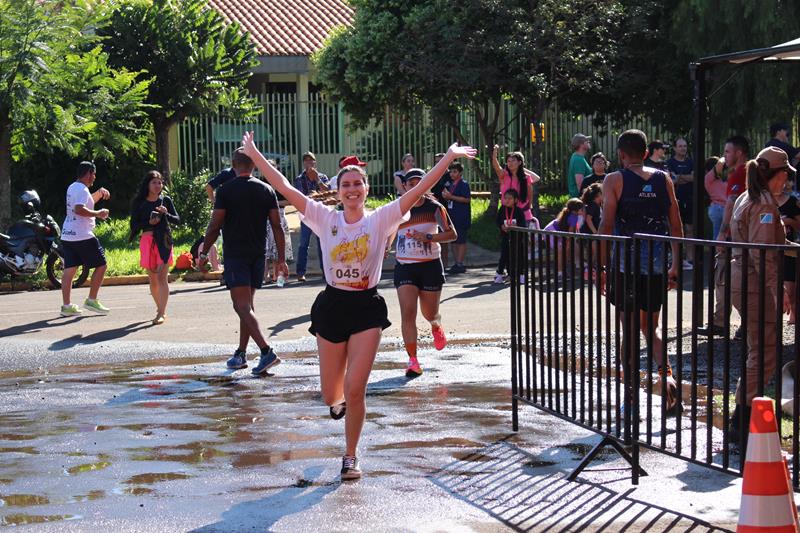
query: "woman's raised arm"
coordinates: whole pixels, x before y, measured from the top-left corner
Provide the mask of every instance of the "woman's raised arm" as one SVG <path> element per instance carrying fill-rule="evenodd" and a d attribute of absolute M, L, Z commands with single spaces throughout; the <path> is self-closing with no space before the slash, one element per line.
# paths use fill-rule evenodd
<path fill-rule="evenodd" d="M 418 184 L 401 196 L 400 201 L 401 210 L 404 214 L 410 210 L 413 206 L 422 196 L 426 192 L 434 186 L 451 163 L 458 158 L 465 157 L 472 160 L 477 154 L 477 150 L 468 146 L 459 146 L 455 142 L 449 149 L 445 156 L 427 173 Z"/>
<path fill-rule="evenodd" d="M 279 193 L 285 197 L 287 201 L 293 205 L 301 214 L 305 214 L 305 210 L 308 199 L 304 194 L 295 188 L 281 172 L 271 165 L 255 145 L 254 140 L 253 131 L 245 132 L 243 137 L 242 144 L 245 154 L 251 158 L 259 170 L 265 177 L 271 186 Z"/>

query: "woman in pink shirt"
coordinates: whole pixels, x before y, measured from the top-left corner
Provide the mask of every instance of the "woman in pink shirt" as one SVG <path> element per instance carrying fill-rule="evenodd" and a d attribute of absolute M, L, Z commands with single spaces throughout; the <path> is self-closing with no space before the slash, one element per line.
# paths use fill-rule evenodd
<path fill-rule="evenodd" d="M 712 235 L 714 239 L 719 233 L 723 218 L 724 211 L 727 200 L 726 181 L 722 179 L 722 171 L 725 163 L 724 158 L 711 157 L 706 161 L 705 168 L 707 172 L 705 176 L 705 188 L 711 200 L 711 203 L 708 208 L 708 215 L 712 223 L 713 231 Z"/>
<path fill-rule="evenodd" d="M 541 179 L 537 174 L 524 167 L 524 155 L 520 152 L 509 152 L 506 157 L 506 167 L 501 167 L 498 159 L 499 145 L 494 145 L 492 156 L 492 165 L 500 184 L 500 192 L 501 198 L 509 188 L 517 190 L 519 196 L 518 207 L 524 212 L 528 228 L 540 228 L 539 223 L 531 211 L 531 201 L 533 197 L 533 185 Z"/>

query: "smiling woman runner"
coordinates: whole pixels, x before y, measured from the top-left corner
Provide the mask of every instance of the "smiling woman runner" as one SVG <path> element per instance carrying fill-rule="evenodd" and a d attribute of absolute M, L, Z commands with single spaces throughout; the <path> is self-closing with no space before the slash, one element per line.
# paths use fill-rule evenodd
<path fill-rule="evenodd" d="M 441 323 L 439 308 L 442 287 L 445 281 L 443 265 L 441 259 L 441 243 L 457 240 L 457 233 L 451 222 L 446 209 L 429 194 L 424 194 L 410 209 L 410 219 L 400 225 L 397 235 L 394 280 L 401 309 L 402 333 L 405 348 L 409 357 L 406 373 L 408 378 L 419 377 L 423 372 L 417 358 L 417 340 L 418 332 L 416 324 L 418 303 L 424 317 L 430 324 L 435 348 L 441 351 L 446 345 L 446 338 Z M 417 186 L 425 174 L 423 170 L 414 168 L 408 171 L 403 177 L 403 184 L 407 191 Z"/>
<path fill-rule="evenodd" d="M 244 134 L 243 148 L 272 186 L 298 210 L 304 221 L 320 238 L 325 267 L 326 288 L 316 299 L 311 310 L 312 323 L 309 331 L 316 336 L 320 360 L 320 379 L 323 399 L 330 408 L 331 417 L 338 419 L 347 414 L 345 422 L 346 449 L 341 470 L 341 479 L 356 479 L 362 476 L 356 452 L 366 413 L 365 397 L 368 380 L 379 345 L 382 330 L 390 325 L 386 305 L 376 288 L 381 276 L 385 242 L 408 217 L 409 210 L 435 183 L 452 161 L 460 157 L 475 158 L 476 149 L 452 145 L 447 154 L 416 186 L 394 201 L 371 212 L 365 211 L 365 203 L 369 188 L 365 172 L 360 166 L 347 166 L 338 171 L 338 196 L 344 210 L 338 211 L 308 198 L 292 186 L 280 172 L 269 164 L 254 144 L 252 132 Z"/>

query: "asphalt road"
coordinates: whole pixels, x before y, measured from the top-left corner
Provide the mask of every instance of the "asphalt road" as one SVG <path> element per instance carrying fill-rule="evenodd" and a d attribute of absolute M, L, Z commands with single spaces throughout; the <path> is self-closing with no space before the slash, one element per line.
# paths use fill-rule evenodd
<path fill-rule="evenodd" d="M 366 477 L 355 484 L 337 480 L 343 444 L 343 423 L 331 420 L 320 398 L 315 343 L 307 332 L 309 310 L 320 283 L 263 289 L 256 297 L 257 315 L 283 361 L 272 378 L 253 379 L 247 370 L 231 372 L 223 366 L 236 341 L 238 324 L 226 291 L 211 283 L 175 283 L 165 325 L 149 326 L 154 311 L 145 286 L 105 287 L 100 298 L 114 311 L 107 316 L 58 319 L 58 292 L 2 294 L 0 312 L 0 524 L 50 531 L 512 531 L 722 531 L 735 529 L 741 480 L 644 450 L 641 464 L 650 474 L 634 489 L 625 462 L 606 452 L 574 483 L 565 478 L 600 437 L 528 407 L 522 410 L 520 433 L 512 433 L 510 417 L 508 288 L 494 286 L 489 268 L 456 278 L 444 289 L 442 311 L 450 343 L 442 353 L 432 349 L 429 337 L 422 337 L 420 359 L 426 373 L 416 380 L 405 379 L 396 295 L 388 279 L 380 285 L 392 319 L 369 382 L 367 422 L 359 452 Z M 76 302 L 84 299 L 86 289 L 76 291 Z M 420 319 L 421 333 L 429 333 Z"/>

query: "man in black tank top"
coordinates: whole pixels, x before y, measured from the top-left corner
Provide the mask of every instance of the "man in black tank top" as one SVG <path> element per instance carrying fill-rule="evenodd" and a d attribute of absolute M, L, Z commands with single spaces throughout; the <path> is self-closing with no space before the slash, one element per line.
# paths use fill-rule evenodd
<path fill-rule="evenodd" d="M 645 134 L 638 130 L 628 130 L 619 136 L 617 150 L 623 169 L 607 175 L 604 182 L 604 203 L 599 234 L 633 237 L 636 233 L 683 237 L 679 208 L 672 181 L 665 172 L 644 166 L 643 162 L 647 154 L 647 142 Z M 675 392 L 669 361 L 662 361 L 663 344 L 658 322 L 665 285 L 674 288 L 680 264 L 678 242 L 671 243 L 672 260 L 668 273 L 663 271 L 666 243 L 654 242 L 652 248 L 645 242 L 640 247 L 639 270 L 635 271 L 635 263 L 625 264 L 624 257 L 620 258 L 620 272 L 602 272 L 600 278 L 603 291 L 607 276 L 610 284 L 606 293 L 612 304 L 618 307 L 623 324 L 622 353 L 627 353 L 627 341 L 640 333 L 633 331 L 634 295 L 639 294 L 640 331 L 651 342 L 650 328 L 652 324 L 652 352 L 659 367 L 659 373 L 666 373 L 670 386 L 667 392 Z M 667 413 L 672 414 L 681 409 L 676 400 L 667 396 Z M 638 354 L 632 354 L 632 364 L 638 365 Z M 606 256 L 604 249 L 600 256 L 601 263 Z"/>

